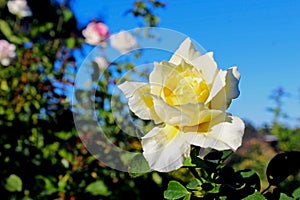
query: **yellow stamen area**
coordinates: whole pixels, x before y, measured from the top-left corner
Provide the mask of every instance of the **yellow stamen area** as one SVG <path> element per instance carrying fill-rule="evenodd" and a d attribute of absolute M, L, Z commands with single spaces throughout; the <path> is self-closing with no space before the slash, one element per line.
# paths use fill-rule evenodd
<path fill-rule="evenodd" d="M 166 82 L 166 86 L 163 87 L 163 91 L 164 97 L 166 101 L 169 105 L 179 105 L 189 103 L 197 103 L 201 102 L 204 103 L 208 97 L 209 95 L 209 89 L 204 79 L 194 74 L 188 73 L 186 73 L 178 77 L 174 77 L 174 80 L 169 80 Z"/>

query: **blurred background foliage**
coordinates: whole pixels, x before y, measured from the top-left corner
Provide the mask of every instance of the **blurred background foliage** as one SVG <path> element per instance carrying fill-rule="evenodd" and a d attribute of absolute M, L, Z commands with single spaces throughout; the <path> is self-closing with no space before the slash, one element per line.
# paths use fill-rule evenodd
<path fill-rule="evenodd" d="M 167 187 L 168 181 L 174 179 L 182 182 L 186 182 L 191 179 L 191 175 L 185 168 L 169 173 L 161 173 L 153 172 L 137 177 L 105 167 L 103 163 L 90 154 L 82 143 L 75 128 L 68 92 L 73 88 L 75 76 L 78 69 L 75 53 L 80 52 L 83 56 L 87 53 L 81 48 L 84 41 L 81 31 L 77 26 L 77 21 L 69 5 L 70 1 L 66 0 L 59 3 L 53 0 L 28 0 L 28 5 L 31 9 L 33 16 L 21 17 L 11 14 L 8 10 L 6 0 L 0 0 L 0 38 L 8 41 L 16 46 L 16 56 L 8 66 L 0 65 L 0 188 L 1 199 L 68 199 L 72 200 L 85 199 L 163 199 L 163 192 Z M 243 146 L 226 162 L 238 170 L 248 168 L 258 172 L 263 181 L 262 185 L 266 184 L 265 172 L 268 161 L 278 152 L 283 151 L 300 150 L 300 129 L 286 127 L 277 120 L 284 115 L 282 109 L 282 101 L 283 92 L 276 91 L 272 97 L 277 105 L 269 110 L 274 113 L 274 123 L 257 129 L 248 123 Z M 99 82 L 100 89 L 96 91 L 97 101 L 97 108 L 103 120 L 102 126 L 116 144 L 129 150 L 141 150 L 139 140 L 133 137 L 125 137 L 121 130 L 114 129 L 115 125 L 110 108 L 104 109 L 105 99 L 109 99 L 112 95 L 101 91 L 109 91 L 110 84 L 115 84 L 110 72 L 106 72 L 104 79 Z M 156 26 L 159 22 L 159 17 L 153 14 L 153 9 L 164 7 L 164 3 L 152 0 L 132 2 L 132 10 L 126 12 L 144 20 L 144 26 Z M 298 187 L 300 182 L 300 174 L 295 174 L 282 183 L 280 188 L 288 194 Z M 124 70 L 134 67 L 129 63 L 114 65 Z M 83 91 L 76 91 L 76 99 L 81 100 Z"/>

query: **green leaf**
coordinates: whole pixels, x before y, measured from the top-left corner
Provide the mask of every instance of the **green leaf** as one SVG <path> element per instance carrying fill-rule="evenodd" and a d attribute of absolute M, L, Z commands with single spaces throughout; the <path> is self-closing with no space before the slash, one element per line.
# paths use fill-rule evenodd
<path fill-rule="evenodd" d="M 190 200 L 191 196 L 190 192 L 189 194 L 185 195 L 184 199 L 182 200 Z"/>
<path fill-rule="evenodd" d="M 70 20 L 73 16 L 73 14 L 70 10 L 66 9 L 63 11 L 64 21 L 66 22 Z"/>
<path fill-rule="evenodd" d="M 21 44 L 26 41 L 26 38 L 22 37 L 14 36 L 16 35 L 10 35 L 12 36 L 8 37 L 9 41 L 16 44 Z"/>
<path fill-rule="evenodd" d="M 192 181 L 188 183 L 186 187 L 189 189 L 193 189 L 191 190 L 198 188 L 196 187 L 200 186 L 200 181 L 197 179 L 196 179 L 192 180 Z"/>
<path fill-rule="evenodd" d="M 280 193 L 280 197 L 279 200 L 294 200 L 294 198 L 292 198 L 283 193 Z"/>
<path fill-rule="evenodd" d="M 189 157 L 184 161 L 183 166 L 196 166 L 196 165 L 192 163 L 192 159 L 193 158 Z"/>
<path fill-rule="evenodd" d="M 162 178 L 157 172 L 153 172 L 155 173 L 152 173 L 152 179 L 157 185 L 161 185 L 162 183 Z"/>
<path fill-rule="evenodd" d="M 13 32 L 10 27 L 6 21 L 0 19 L 0 30 L 6 37 L 9 41 L 17 44 L 22 44 L 22 39 L 14 35 L 13 36 Z"/>
<path fill-rule="evenodd" d="M 11 192 L 17 192 L 15 191 L 19 192 L 22 191 L 22 181 L 17 175 L 13 174 L 12 174 L 7 178 L 5 187 L 6 189 L 7 190 Z"/>
<path fill-rule="evenodd" d="M 188 199 L 187 195 L 188 196 L 190 196 L 190 194 L 185 187 L 178 182 L 176 181 L 170 181 L 168 185 L 168 187 L 166 191 L 164 191 L 164 198 L 169 199 L 178 199 L 184 197 L 186 198 L 184 199 Z"/>
<path fill-rule="evenodd" d="M 73 136 L 72 132 L 68 132 L 63 131 L 55 133 L 55 135 L 59 138 L 63 140 L 68 140 L 69 139 Z"/>
<path fill-rule="evenodd" d="M 42 180 L 44 183 L 44 191 L 41 192 L 41 194 L 46 195 L 50 195 L 58 191 L 58 190 L 54 185 L 49 178 L 39 175 L 37 176 L 36 177 L 37 180 Z"/>
<path fill-rule="evenodd" d="M 271 185 L 277 185 L 284 180 L 290 175 L 296 173 L 300 168 L 300 162 L 299 164 L 298 159 L 300 156 L 300 152 L 295 151 L 291 151 L 291 152 L 280 153 L 275 156 L 268 164 L 266 172 L 268 180 Z"/>
<path fill-rule="evenodd" d="M 292 194 L 294 198 L 300 198 L 300 187 L 296 189 L 295 189 L 293 193 Z"/>
<path fill-rule="evenodd" d="M 34 100 L 33 99 L 32 104 L 37 110 L 40 109 L 40 102 L 36 100 Z"/>
<path fill-rule="evenodd" d="M 244 183 L 245 181 L 246 186 L 251 187 L 257 190 L 258 192 L 261 188 L 260 181 L 260 179 L 256 172 L 252 170 L 248 169 L 246 169 L 236 172 L 238 173 L 242 176 Z"/>
<path fill-rule="evenodd" d="M 95 196 L 98 195 L 106 196 L 110 195 L 110 191 L 108 191 L 108 188 L 102 180 L 98 180 L 90 184 L 86 187 L 85 191 L 90 193 Z"/>
<path fill-rule="evenodd" d="M 146 173 L 151 171 L 150 167 L 149 167 L 148 163 L 142 154 L 137 154 L 137 155 L 133 157 L 130 161 L 129 166 L 129 172 L 132 177 L 137 177 L 142 175 Z"/>
<path fill-rule="evenodd" d="M 73 37 L 69 38 L 66 40 L 66 46 L 70 49 L 74 48 L 76 44 L 76 39 Z"/>
<path fill-rule="evenodd" d="M 240 171 L 241 176 L 244 178 L 249 178 L 257 173 L 253 172 L 255 171 L 250 170 L 246 169 L 248 170 L 244 170 Z"/>
<path fill-rule="evenodd" d="M 5 21 L 0 19 L 0 29 L 1 31 L 6 37 L 10 37 L 12 35 L 12 31 L 7 22 Z"/>
<path fill-rule="evenodd" d="M 6 80 L 2 80 L 1 82 L 0 89 L 3 90 L 8 91 L 9 89 L 8 85 Z"/>
<path fill-rule="evenodd" d="M 245 198 L 242 199 L 244 200 L 266 200 L 266 199 L 260 192 L 256 192 L 250 195 Z"/>

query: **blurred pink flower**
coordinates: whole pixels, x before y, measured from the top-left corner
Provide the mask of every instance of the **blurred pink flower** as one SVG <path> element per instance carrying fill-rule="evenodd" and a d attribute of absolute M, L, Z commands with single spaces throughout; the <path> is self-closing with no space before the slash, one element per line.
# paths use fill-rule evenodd
<path fill-rule="evenodd" d="M 85 38 L 85 42 L 91 45 L 98 45 L 105 42 L 109 35 L 109 30 L 107 26 L 103 23 L 101 22 L 97 22 L 99 23 L 93 21 L 88 24 L 88 25 L 82 32 L 82 33 Z"/>
<path fill-rule="evenodd" d="M 15 51 L 16 48 L 15 45 L 10 43 L 5 40 L 0 40 L 0 63 L 5 66 L 8 66 L 10 63 L 11 59 L 15 57 L 16 54 Z"/>
<path fill-rule="evenodd" d="M 137 42 L 133 35 L 126 31 L 120 31 L 119 33 L 111 35 L 110 40 L 112 48 L 113 47 L 118 50 L 123 54 L 126 53 L 136 47 L 137 47 Z"/>
<path fill-rule="evenodd" d="M 7 5 L 9 12 L 20 17 L 25 17 L 32 16 L 32 13 L 30 7 L 28 7 L 27 2 L 26 0 L 9 0 L 7 3 Z"/>

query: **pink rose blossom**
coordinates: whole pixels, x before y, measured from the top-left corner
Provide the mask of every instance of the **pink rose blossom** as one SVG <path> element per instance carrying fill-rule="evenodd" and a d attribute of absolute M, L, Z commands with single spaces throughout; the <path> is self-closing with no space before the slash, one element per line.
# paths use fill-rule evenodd
<path fill-rule="evenodd" d="M 97 22 L 99 23 L 92 21 L 94 22 L 89 23 L 87 27 L 82 31 L 82 33 L 85 38 L 85 42 L 92 45 L 98 45 L 105 42 L 109 35 L 109 30 L 107 26 L 103 23 L 101 22 Z"/>
<path fill-rule="evenodd" d="M 15 57 L 16 54 L 15 51 L 16 48 L 15 45 L 10 43 L 5 40 L 0 40 L 0 63 L 4 66 L 8 66 L 10 63 L 11 59 Z"/>

